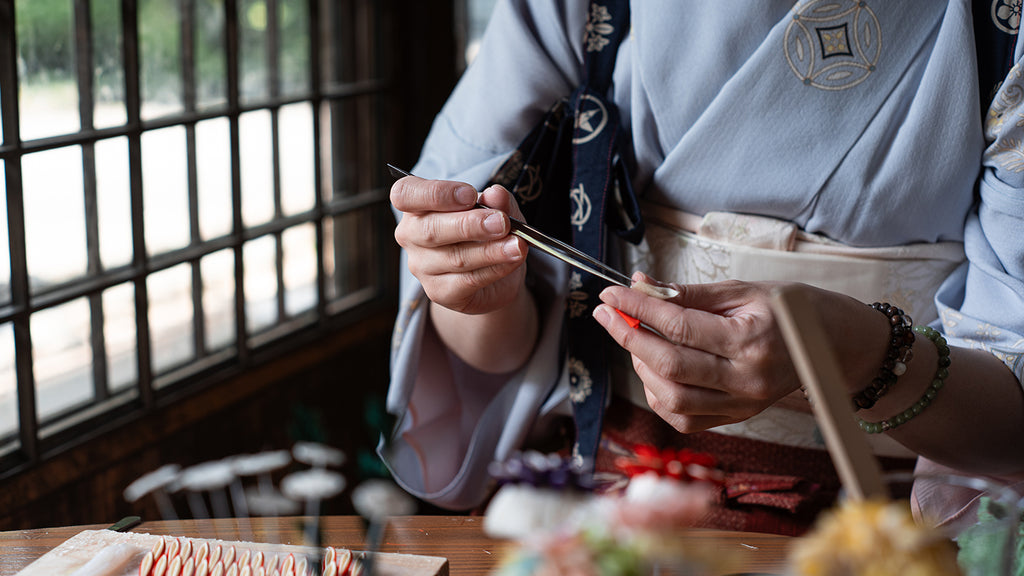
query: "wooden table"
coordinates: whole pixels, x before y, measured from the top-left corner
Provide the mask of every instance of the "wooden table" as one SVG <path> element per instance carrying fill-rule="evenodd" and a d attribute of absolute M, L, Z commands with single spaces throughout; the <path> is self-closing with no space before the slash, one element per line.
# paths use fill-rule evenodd
<path fill-rule="evenodd" d="M 381 551 L 398 553 L 445 557 L 449 560 L 450 574 L 455 575 L 487 575 L 511 547 L 510 543 L 489 538 L 483 534 L 481 517 L 459 516 L 411 516 L 394 518 L 385 534 Z M 133 528 L 133 532 L 166 535 L 293 544 L 302 544 L 301 517 L 284 518 L 253 518 L 247 522 L 234 519 L 162 521 L 146 522 Z M 705 530 L 691 530 L 685 538 L 705 549 L 741 557 L 738 572 L 781 574 L 789 538 L 773 535 Z M 0 532 L 0 576 L 13 576 L 37 558 L 83 530 L 105 528 L 109 525 L 92 525 Z M 364 531 L 359 517 L 340 516 L 322 518 L 324 545 L 359 550 L 364 548 Z"/>

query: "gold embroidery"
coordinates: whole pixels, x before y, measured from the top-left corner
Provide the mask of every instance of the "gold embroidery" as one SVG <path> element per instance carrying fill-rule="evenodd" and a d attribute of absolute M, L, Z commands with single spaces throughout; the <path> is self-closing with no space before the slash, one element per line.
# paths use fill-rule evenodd
<path fill-rule="evenodd" d="M 570 387 L 569 396 L 571 401 L 578 404 L 584 402 L 592 393 L 593 382 L 588 370 L 585 366 L 582 361 L 571 356 L 568 360 Z"/>
<path fill-rule="evenodd" d="M 395 349 L 399 348 L 404 337 L 406 331 L 414 313 L 421 303 L 425 298 L 425 294 L 421 294 L 419 297 L 408 300 L 405 304 L 404 309 L 399 315 L 392 337 L 392 347 Z"/>
<path fill-rule="evenodd" d="M 527 164 L 524 156 L 520 150 L 516 150 L 491 175 L 490 182 L 501 185 L 515 194 L 518 201 L 523 203 L 532 201 L 539 197 L 542 191 L 543 181 L 540 175 L 540 169 L 538 165 Z"/>
<path fill-rule="evenodd" d="M 574 120 L 575 135 L 572 141 L 574 145 L 588 142 L 594 139 L 604 130 L 608 123 L 608 112 L 602 102 L 597 98 L 589 94 L 584 94 L 580 99 Z"/>
<path fill-rule="evenodd" d="M 996 340 L 1001 336 L 1002 331 L 999 327 L 986 323 L 979 323 L 975 329 L 975 339 L 980 340 Z"/>
<path fill-rule="evenodd" d="M 1009 369 L 1014 370 L 1016 365 L 1021 358 L 1021 354 L 1017 353 L 1011 354 L 998 350 L 993 349 L 989 350 L 987 348 L 983 347 L 1006 365 Z"/>
<path fill-rule="evenodd" d="M 819 34 L 822 40 L 822 45 L 823 51 L 826 57 L 839 54 L 849 54 L 846 41 L 846 32 L 845 27 L 832 32 L 820 31 Z"/>
<path fill-rule="evenodd" d="M 569 288 L 572 290 L 578 290 L 583 286 L 581 273 L 577 271 L 573 271 L 570 273 L 569 284 Z"/>
<path fill-rule="evenodd" d="M 1018 63 L 1010 71 L 994 97 L 987 113 L 985 129 L 985 136 L 990 142 L 995 140 L 1004 126 L 1007 119 L 1016 115 L 1015 127 L 1024 127 L 1024 115 L 1018 111 L 1024 99 L 1024 87 L 1020 83 L 1022 76 L 1022 71 Z"/>
<path fill-rule="evenodd" d="M 958 337 L 957 331 L 963 320 L 962 314 L 958 311 L 950 309 L 943 309 L 940 313 L 941 322 L 946 335 L 952 337 Z"/>
<path fill-rule="evenodd" d="M 1000 138 L 986 151 L 985 156 L 998 164 L 1004 169 L 1017 173 L 1024 172 L 1024 146 L 1019 138 Z"/>
<path fill-rule="evenodd" d="M 575 271 L 570 274 L 569 286 L 570 290 L 567 303 L 569 316 L 571 318 L 577 318 L 582 316 L 588 309 L 586 302 L 588 298 L 588 294 L 580 289 L 583 285 L 580 273 Z"/>
<path fill-rule="evenodd" d="M 596 4 L 592 4 L 590 14 L 585 29 L 585 38 L 586 48 L 588 52 L 601 51 L 609 42 L 608 36 L 614 32 L 614 27 L 608 23 L 612 18 L 605 6 L 601 6 Z"/>
<path fill-rule="evenodd" d="M 585 193 L 583 184 L 581 182 L 577 187 L 570 190 L 570 198 L 573 204 L 574 209 L 571 215 L 570 222 L 573 226 L 577 226 L 580 231 L 589 219 L 591 215 L 592 206 L 589 198 Z"/>
<path fill-rule="evenodd" d="M 573 291 L 569 293 L 568 308 L 569 318 L 577 318 L 582 316 L 587 312 L 588 308 L 586 303 L 588 296 L 586 292 L 580 291 Z"/>
<path fill-rule="evenodd" d="M 965 345 L 971 348 L 988 352 L 1005 364 L 1008 368 L 1020 377 L 1021 362 L 1024 357 L 1020 351 L 1024 346 L 1024 339 L 1018 338 L 1015 342 L 1000 344 L 999 348 L 986 343 L 997 339 L 1004 334 L 1002 330 L 990 324 L 974 323 L 973 334 L 963 335 L 957 333 L 957 328 L 963 327 L 967 331 L 969 327 L 961 313 L 955 310 L 945 309 L 940 314 L 944 331 L 947 337 L 954 338 L 961 338 L 966 341 Z"/>
<path fill-rule="evenodd" d="M 1007 34 L 1014 35 L 1018 34 L 1021 16 L 1022 0 L 993 0 L 991 7 L 991 18 L 996 27 Z"/>
<path fill-rule="evenodd" d="M 882 49 L 881 28 L 873 11 L 861 0 L 810 0 L 795 7 L 784 37 L 784 50 L 786 59 L 793 73 L 806 85 L 825 90 L 844 90 L 862 83 L 876 68 Z"/>

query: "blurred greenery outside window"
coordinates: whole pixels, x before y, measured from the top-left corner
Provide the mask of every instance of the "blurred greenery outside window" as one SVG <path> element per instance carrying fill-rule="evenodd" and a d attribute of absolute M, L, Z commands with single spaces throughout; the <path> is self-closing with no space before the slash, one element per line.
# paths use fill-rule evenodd
<path fill-rule="evenodd" d="M 390 238 L 384 174 L 366 167 L 383 166 L 384 85 L 379 41 L 387 4 L 363 0 L 86 0 L 2 0 L 14 9 L 0 7 L 0 64 L 0 129 L 0 187 L 6 200 L 0 209 L 4 233 L 0 239 L 0 470 L 38 456 L 100 422 L 107 411 L 148 410 L 163 391 L 191 383 L 226 367 L 243 368 L 296 334 L 321 334 L 356 311 L 386 299 L 381 241 Z"/>
<path fill-rule="evenodd" d="M 464 23 L 464 37 L 462 55 L 466 66 L 471 64 L 479 49 L 479 43 L 489 21 L 495 4 L 497 0 L 462 0 L 462 11 Z"/>

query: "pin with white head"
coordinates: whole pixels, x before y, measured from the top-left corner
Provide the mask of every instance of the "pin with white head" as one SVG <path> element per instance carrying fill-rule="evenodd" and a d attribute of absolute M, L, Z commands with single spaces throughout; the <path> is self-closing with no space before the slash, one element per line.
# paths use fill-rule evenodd
<path fill-rule="evenodd" d="M 128 502 L 133 503 L 145 496 L 151 494 L 156 502 L 162 517 L 166 520 L 177 520 L 177 514 L 168 494 L 168 488 L 178 478 L 181 468 L 175 464 L 167 464 L 140 477 L 129 485 L 123 492 L 124 497 Z"/>
<path fill-rule="evenodd" d="M 327 465 L 340 465 L 344 460 L 344 456 L 340 451 L 320 445 L 313 445 L 306 443 L 298 450 L 292 450 L 297 460 L 311 464 L 312 468 L 291 473 L 282 479 L 281 490 L 286 497 L 295 501 L 304 503 L 306 516 L 305 535 L 306 544 L 312 547 L 318 554 L 322 554 L 319 529 L 320 503 L 339 494 L 344 490 L 346 483 L 344 478 L 340 473 L 326 469 Z M 312 558 L 310 564 L 314 566 L 320 566 L 321 558 Z"/>
<path fill-rule="evenodd" d="M 209 518 L 210 514 L 205 504 L 204 495 L 208 495 L 215 517 L 230 517 L 230 511 L 226 490 L 235 477 L 228 462 L 221 460 L 201 463 L 185 469 L 177 480 L 178 487 L 186 491 L 186 496 L 194 518 L 204 519 Z"/>
<path fill-rule="evenodd" d="M 416 509 L 416 502 L 391 480 L 379 478 L 365 480 L 352 491 L 352 503 L 357 512 L 368 522 L 367 535 L 367 553 L 364 557 L 363 569 L 366 576 L 372 576 L 375 569 L 374 556 L 380 545 L 389 519 L 395 516 L 412 515 Z"/>

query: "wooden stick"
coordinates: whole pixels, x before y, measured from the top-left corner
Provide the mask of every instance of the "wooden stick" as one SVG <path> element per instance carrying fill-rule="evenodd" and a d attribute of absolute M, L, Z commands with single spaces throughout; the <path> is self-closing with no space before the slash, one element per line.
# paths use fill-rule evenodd
<path fill-rule="evenodd" d="M 888 496 L 879 465 L 863 433 L 856 424 L 841 370 L 820 322 L 803 288 L 792 286 L 774 290 L 772 301 L 777 320 L 800 379 L 809 395 L 813 410 L 824 437 L 829 452 L 848 498 L 856 500 Z"/>

